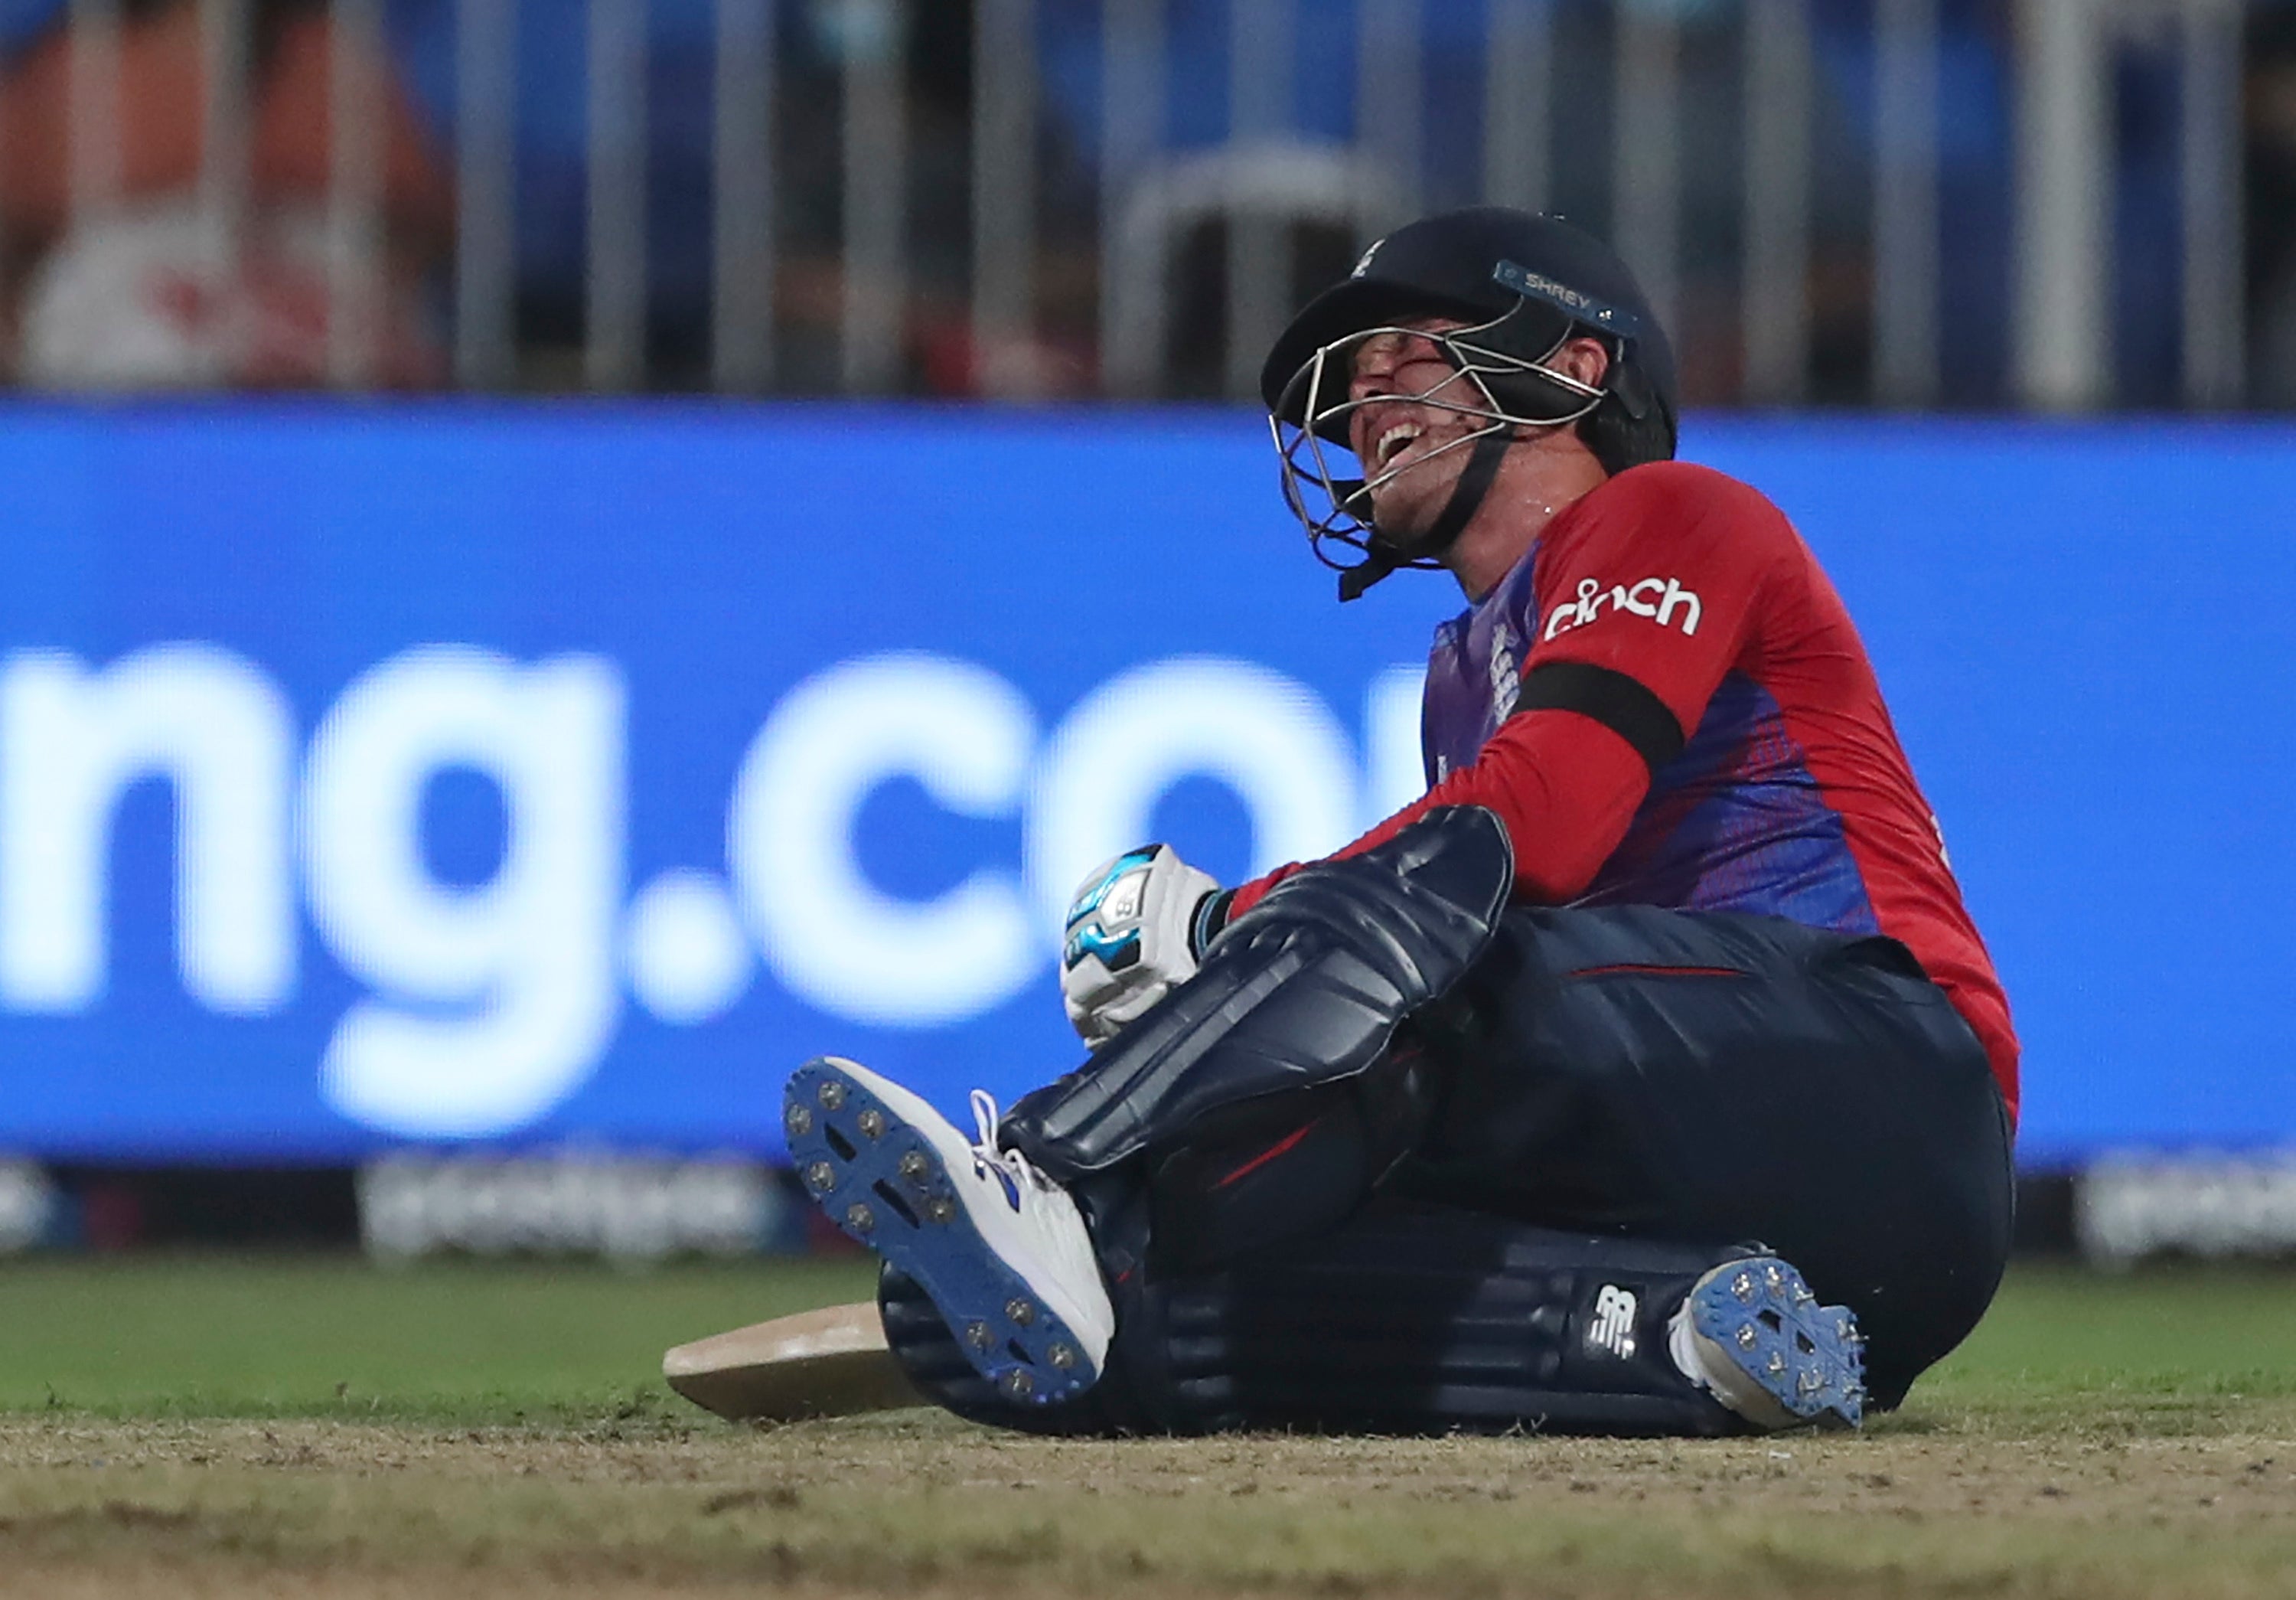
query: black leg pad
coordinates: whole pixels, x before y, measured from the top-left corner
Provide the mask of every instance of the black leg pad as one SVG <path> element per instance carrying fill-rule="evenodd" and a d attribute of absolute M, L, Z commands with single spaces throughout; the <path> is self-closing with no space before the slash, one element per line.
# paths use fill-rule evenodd
<path fill-rule="evenodd" d="M 921 1391 L 951 1410 L 985 1424 L 1054 1434 L 1201 1433 L 1242 1430 L 1414 1435 L 1515 1431 L 1620 1436 L 1717 1435 L 1744 1431 L 1740 1420 L 1677 1373 L 1667 1352 L 1667 1321 L 1702 1272 L 1746 1251 L 1563 1233 L 1469 1213 L 1382 1204 L 1311 1245 L 1264 1253 L 1224 1272 L 1152 1285 L 1125 1300 L 1118 1340 L 1101 1383 L 1078 1399 L 1054 1408 L 1011 1406 L 975 1374 L 925 1298 L 905 1279 L 888 1274 L 880 1298 L 891 1345 Z"/>
<path fill-rule="evenodd" d="M 1489 944 L 1513 882 L 1511 844 L 1495 815 L 1479 807 L 1436 809 L 1380 846 L 1354 857 L 1316 864 L 1284 881 L 1217 939 L 1198 972 L 1078 1071 L 1018 1102 L 1003 1124 L 1003 1140 L 1062 1182 L 1109 1169 L 1138 1154 L 1177 1145 L 1214 1114 L 1259 1098 L 1354 1079 L 1379 1062 L 1399 1024 L 1457 983 Z"/>

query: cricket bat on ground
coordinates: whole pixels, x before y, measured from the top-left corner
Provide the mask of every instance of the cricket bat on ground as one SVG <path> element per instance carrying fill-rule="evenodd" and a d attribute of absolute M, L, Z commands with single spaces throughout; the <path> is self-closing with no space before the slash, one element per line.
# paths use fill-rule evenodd
<path fill-rule="evenodd" d="M 912 1386 L 888 1347 L 876 1304 L 866 1301 L 774 1319 L 671 1348 L 663 1358 L 663 1375 L 672 1390 L 705 1409 L 732 1420 L 779 1422 L 851 1415 L 928 1404 Z"/>

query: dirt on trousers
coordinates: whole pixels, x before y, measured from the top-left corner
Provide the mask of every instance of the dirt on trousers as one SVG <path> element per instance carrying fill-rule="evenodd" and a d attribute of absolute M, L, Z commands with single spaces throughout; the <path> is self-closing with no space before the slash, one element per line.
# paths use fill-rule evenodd
<path fill-rule="evenodd" d="M 742 1591 L 810 1596 L 1341 1595 L 1602 1596 L 2296 1596 L 2296 1425 L 2277 1405 L 2178 1435 L 2109 1425 L 2024 1438 L 1934 1419 L 1898 1419 L 1860 1435 L 1706 1441 L 1571 1440 L 1535 1437 L 1388 1440 L 1246 1436 L 1207 1440 L 1044 1441 L 983 1432 L 928 1412 L 756 1432 L 711 1425 L 442 1431 L 342 1422 L 110 1422 L 65 1416 L 0 1420 L 0 1594 L 45 1596 L 612 1596 Z"/>

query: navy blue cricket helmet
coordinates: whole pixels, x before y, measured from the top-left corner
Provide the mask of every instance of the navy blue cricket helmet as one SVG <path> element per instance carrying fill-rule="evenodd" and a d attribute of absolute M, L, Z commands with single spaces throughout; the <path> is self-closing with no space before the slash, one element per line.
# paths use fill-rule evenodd
<path fill-rule="evenodd" d="M 1676 453 L 1676 377 L 1672 348 L 1628 267 L 1603 241 L 1560 218 L 1504 208 L 1480 207 L 1426 217 L 1373 243 L 1347 279 L 1312 299 L 1277 339 L 1260 376 L 1289 498 L 1322 559 L 1326 537 L 1360 549 L 1366 559 L 1341 586 L 1347 598 L 1399 565 L 1428 565 L 1466 524 L 1517 429 L 1574 424 L 1600 464 L 1612 474 Z M 1352 351 L 1364 340 L 1409 318 L 1441 316 L 1467 324 L 1432 340 L 1467 380 L 1468 401 L 1430 400 L 1483 421 L 1464 440 L 1475 452 L 1438 528 L 1408 552 L 1382 540 L 1371 521 L 1365 472 L 1332 464 L 1330 452 L 1347 452 Z M 1571 337 L 1599 339 L 1611 357 L 1600 385 L 1587 386 L 1543 365 Z M 1305 494 L 1312 485 L 1330 508 L 1311 507 Z"/>

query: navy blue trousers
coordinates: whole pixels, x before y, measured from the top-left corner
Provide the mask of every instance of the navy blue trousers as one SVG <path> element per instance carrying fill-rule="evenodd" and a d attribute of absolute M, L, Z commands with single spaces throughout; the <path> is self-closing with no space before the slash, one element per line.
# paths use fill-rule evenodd
<path fill-rule="evenodd" d="M 1838 936 L 1775 918 L 1634 907 L 1508 910 L 1495 941 L 1456 989 L 1406 1025 L 1383 1063 L 1363 1079 L 1264 1096 L 1149 1162 L 1094 1180 L 1079 1192 L 1119 1287 L 1119 1348 L 1098 1399 L 1072 1416 L 1003 1415 L 905 1280 L 886 1285 L 888 1330 L 926 1390 L 968 1415 L 1053 1431 L 1329 1425 L 1421 1432 L 1538 1419 L 1592 1431 L 1707 1432 L 1727 1422 L 1664 1364 L 1663 1313 L 1706 1267 L 1756 1244 L 1792 1260 L 1823 1300 L 1849 1304 L 1866 1332 L 1872 1404 L 1888 1408 L 1983 1316 L 2005 1264 L 2012 1223 L 2011 1128 L 1981 1046 L 1904 947 L 1888 938 Z M 1636 1371 L 1587 1361 L 1574 1331 L 1603 1284 L 1634 1283 L 1652 1319 Z"/>
<path fill-rule="evenodd" d="M 1496 942 L 1426 1038 L 1445 1065 L 1431 1126 L 1387 1185 L 1393 1193 L 1556 1228 L 1691 1243 L 1762 1243 L 1796 1263 L 1822 1298 L 1850 1304 L 1868 1337 L 1869 1383 L 1879 1406 L 1895 1405 L 1916 1374 L 1956 1346 L 1983 1316 L 2006 1262 L 2013 1216 L 2012 1128 L 1985 1054 L 1971 1030 L 1900 943 L 1881 937 L 1841 937 L 1775 918 L 1632 907 L 1511 910 Z"/>

